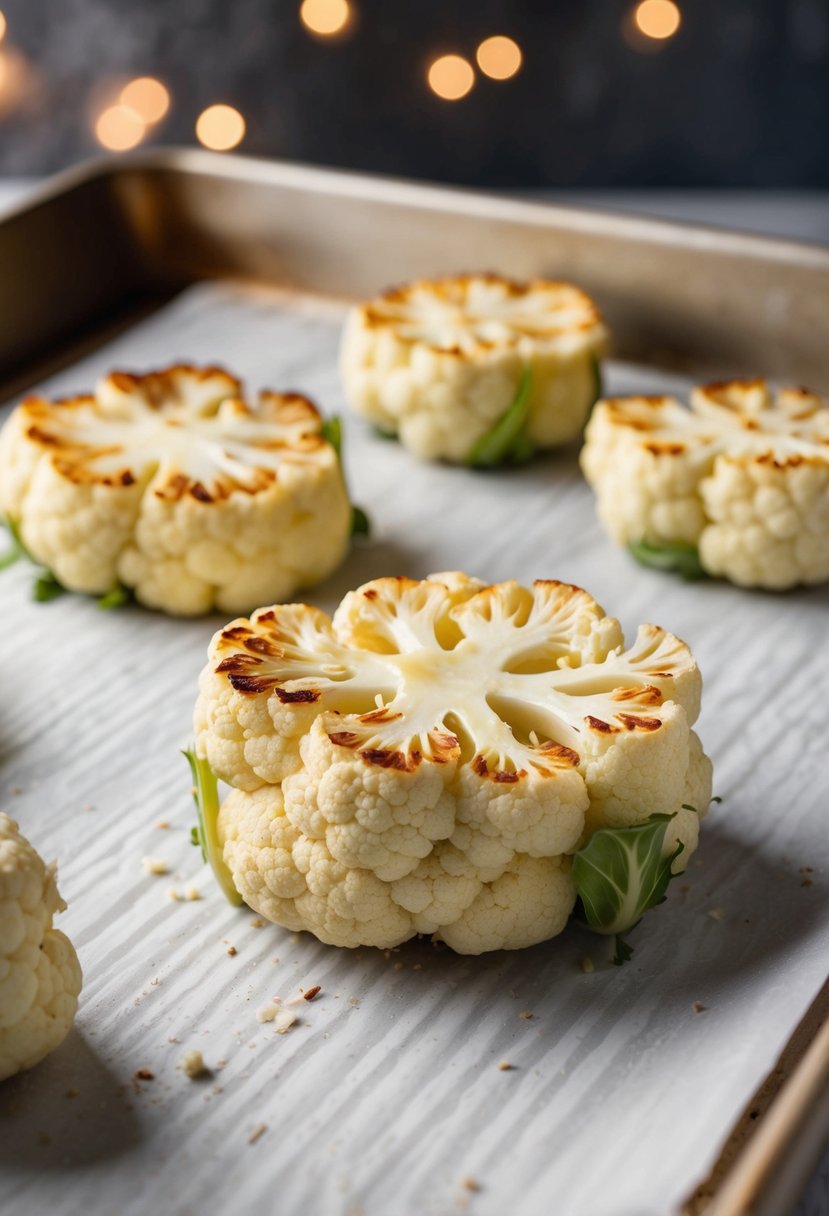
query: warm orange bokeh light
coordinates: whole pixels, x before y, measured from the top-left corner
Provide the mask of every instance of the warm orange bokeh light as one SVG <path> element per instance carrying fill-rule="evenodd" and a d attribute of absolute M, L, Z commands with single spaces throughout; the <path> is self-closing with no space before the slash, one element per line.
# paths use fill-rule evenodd
<path fill-rule="evenodd" d="M 4 38 L 7 30 L 7 21 L 4 13 L 0 10 L 0 42 Z"/>
<path fill-rule="evenodd" d="M 167 113 L 170 103 L 170 96 L 166 87 L 157 79 L 150 77 L 140 77 L 129 82 L 120 92 L 120 102 L 135 111 L 145 123 L 152 124 L 159 122 Z"/>
<path fill-rule="evenodd" d="M 658 40 L 663 40 L 671 37 L 678 31 L 681 21 L 681 15 L 678 6 L 671 0 L 642 0 L 635 10 L 634 17 L 634 22 L 639 31 L 647 37 Z"/>
<path fill-rule="evenodd" d="M 520 69 L 522 62 L 522 51 L 514 40 L 506 36 L 496 35 L 486 39 L 479 44 L 476 54 L 477 63 L 482 72 L 492 79 L 505 80 L 515 75 Z"/>
<path fill-rule="evenodd" d="M 474 83 L 474 70 L 467 60 L 457 55 L 444 55 L 433 61 L 429 68 L 427 77 L 429 86 L 436 95 L 445 100 L 457 100 L 469 93 Z"/>
<path fill-rule="evenodd" d="M 215 104 L 205 109 L 198 117 L 195 129 L 198 140 L 204 147 L 216 151 L 227 151 L 239 145 L 244 137 L 246 130 L 245 120 L 239 111 L 227 104 Z"/>
<path fill-rule="evenodd" d="M 127 105 L 117 104 L 109 107 L 102 112 L 95 123 L 95 135 L 102 146 L 112 151 L 125 151 L 138 145 L 144 138 L 146 131 L 146 125 L 139 114 Z"/>
<path fill-rule="evenodd" d="M 315 34 L 323 36 L 330 36 L 341 32 L 348 22 L 350 15 L 348 0 L 303 0 L 300 9 L 300 19 L 309 31 Z"/>

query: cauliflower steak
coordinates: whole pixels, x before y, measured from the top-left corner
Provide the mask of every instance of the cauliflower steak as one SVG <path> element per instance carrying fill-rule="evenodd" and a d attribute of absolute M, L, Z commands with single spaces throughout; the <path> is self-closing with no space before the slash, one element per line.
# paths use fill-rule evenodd
<path fill-rule="evenodd" d="M 570 284 L 537 279 L 523 284 L 492 274 L 417 281 L 391 291 L 351 311 L 342 337 L 341 368 L 346 394 L 354 409 L 382 429 L 398 435 L 404 445 L 420 457 L 461 463 L 494 464 L 567 442 L 577 436 L 598 393 L 598 357 L 603 354 L 608 336 L 596 307 L 587 295 Z M 492 430 L 506 422 L 508 433 L 502 436 Z M 527 377 L 526 392 L 522 393 L 522 377 Z"/>
<path fill-rule="evenodd" d="M 698 818 L 710 801 L 711 768 L 691 727 L 699 711 L 701 679 L 686 645 L 658 627 L 643 625 L 633 646 L 625 650 L 620 626 L 583 589 L 556 582 L 486 584 L 454 572 L 419 581 L 381 578 L 347 594 L 332 618 L 304 604 L 264 608 L 216 633 L 202 677 L 195 716 L 197 752 L 232 789 L 218 814 L 218 839 L 237 890 L 254 910 L 280 924 L 338 945 L 391 947 L 419 933 L 435 935 L 461 954 L 528 946 L 561 932 L 575 903 L 570 856 L 601 827 L 640 824 L 654 814 L 672 814 L 663 852 L 685 845 L 676 868 L 684 865 L 697 843 Z"/>
<path fill-rule="evenodd" d="M 59 1046 L 69 1031 L 76 1013 L 82 978 L 78 959 L 70 940 L 52 927 L 53 915 L 67 908 L 57 889 L 54 865 L 46 865 L 10 817 L 0 812 L 0 1080 L 30 1068 Z"/>
<path fill-rule="evenodd" d="M 692 391 L 690 411 L 669 397 L 639 397 L 601 401 L 593 411 L 581 457 L 583 472 L 596 492 L 599 518 L 618 543 L 650 546 L 659 565 L 660 546 L 696 548 L 702 572 L 724 577 L 739 585 L 777 590 L 829 581 L 829 408 L 823 399 L 803 388 L 782 389 L 774 399 L 763 379 L 710 384 Z"/>
<path fill-rule="evenodd" d="M 336 450 L 323 434 L 321 418 L 312 403 L 299 395 L 262 392 L 254 405 L 243 400 L 241 383 L 219 368 L 177 366 L 139 376 L 116 371 L 99 382 L 95 394 L 53 402 L 30 396 L 14 412 L 0 434 L 0 509 L 12 523 L 31 557 L 48 567 L 63 587 L 101 596 L 122 585 L 146 605 L 176 615 L 245 611 L 323 579 L 341 562 L 348 548 L 352 515 Z"/>

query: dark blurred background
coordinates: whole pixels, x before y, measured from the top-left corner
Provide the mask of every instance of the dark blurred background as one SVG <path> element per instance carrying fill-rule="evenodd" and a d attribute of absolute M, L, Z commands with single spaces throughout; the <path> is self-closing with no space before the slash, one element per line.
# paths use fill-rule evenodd
<path fill-rule="evenodd" d="M 193 0 L 0 0 L 6 28 L 0 47 L 0 173 L 39 176 L 97 152 L 157 144 L 196 144 L 199 115 L 201 142 L 214 147 L 238 146 L 243 152 L 412 176 L 499 187 L 740 187 L 819 188 L 829 184 L 829 0 L 419 0 Z M 122 94 L 131 79 L 152 76 L 165 87 L 144 86 Z M 479 53 L 479 44 L 494 35 L 503 39 Z"/>

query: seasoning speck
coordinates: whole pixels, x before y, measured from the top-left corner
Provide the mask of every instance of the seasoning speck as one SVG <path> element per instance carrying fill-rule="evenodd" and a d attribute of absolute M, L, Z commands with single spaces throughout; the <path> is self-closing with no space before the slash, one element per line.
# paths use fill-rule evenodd
<path fill-rule="evenodd" d="M 186 1052 L 179 1064 L 179 1068 L 188 1078 L 193 1079 L 209 1075 L 209 1071 L 206 1066 L 202 1053 L 195 1049 Z"/>
<path fill-rule="evenodd" d="M 588 956 L 581 960 L 581 969 L 583 973 L 592 973 L 594 969 L 593 959 Z"/>
<path fill-rule="evenodd" d="M 524 1010 L 519 1013 L 519 1018 L 526 1020 L 531 1020 L 534 1016 L 533 1012 L 529 1010 Z"/>
<path fill-rule="evenodd" d="M 513 1069 L 513 1065 L 509 1061 L 503 1060 L 498 1063 L 498 1069 L 502 1071 L 508 1071 Z"/>
<path fill-rule="evenodd" d="M 253 1145 L 264 1135 L 267 1130 L 267 1125 L 263 1123 L 259 1123 L 250 1133 L 248 1139 L 248 1144 Z"/>
<path fill-rule="evenodd" d="M 136 1080 L 145 1081 L 151 1081 L 155 1079 L 155 1074 L 150 1069 L 143 1068 L 136 1070 L 134 1077 Z"/>
<path fill-rule="evenodd" d="M 235 946 L 230 945 L 226 952 L 228 956 L 232 957 L 236 956 L 238 952 Z"/>
<path fill-rule="evenodd" d="M 694 1001 L 692 1004 L 692 1010 L 696 1015 L 706 1010 L 707 1007 L 699 1001 Z"/>

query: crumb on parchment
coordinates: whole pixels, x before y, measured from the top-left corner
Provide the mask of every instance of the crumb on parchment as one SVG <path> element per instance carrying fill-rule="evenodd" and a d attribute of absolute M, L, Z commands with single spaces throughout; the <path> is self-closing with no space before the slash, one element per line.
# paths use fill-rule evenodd
<path fill-rule="evenodd" d="M 264 1123 L 260 1123 L 253 1128 L 248 1137 L 248 1144 L 253 1145 L 264 1135 L 267 1130 L 267 1125 Z"/>
<path fill-rule="evenodd" d="M 506 1060 L 501 1060 L 498 1065 L 498 1069 L 501 1071 L 508 1071 L 514 1068 L 513 1064 Z"/>
<path fill-rule="evenodd" d="M 202 1053 L 195 1048 L 186 1052 L 180 1061 L 178 1067 L 189 1079 L 196 1079 L 210 1075 L 210 1071 L 206 1065 Z"/>
<path fill-rule="evenodd" d="M 146 856 L 142 858 L 142 864 L 146 873 L 156 876 L 166 875 L 169 871 L 169 866 L 166 860 L 156 857 Z"/>

